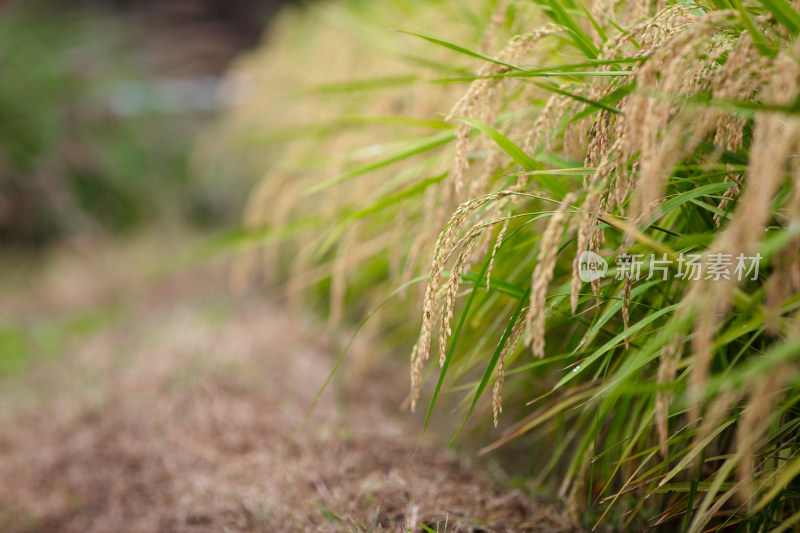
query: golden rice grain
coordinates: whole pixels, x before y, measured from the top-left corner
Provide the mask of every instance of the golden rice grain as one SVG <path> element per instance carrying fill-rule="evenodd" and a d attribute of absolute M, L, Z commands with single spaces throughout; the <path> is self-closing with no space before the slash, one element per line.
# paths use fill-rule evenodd
<path fill-rule="evenodd" d="M 507 356 L 514 353 L 522 335 L 524 324 L 522 321 L 517 321 L 498 358 L 496 374 L 496 381 L 492 393 L 493 423 L 496 428 L 498 425 L 499 416 L 502 412 L 502 388 L 505 376 L 505 364 Z"/>
<path fill-rule="evenodd" d="M 568 216 L 567 211 L 575 200 L 576 196 L 573 192 L 564 198 L 559 207 L 553 214 L 542 237 L 536 266 L 532 275 L 530 306 L 526 319 L 525 344 L 532 347 L 533 354 L 540 358 L 544 356 L 545 344 L 545 321 L 547 289 L 552 278 L 562 232 Z"/>

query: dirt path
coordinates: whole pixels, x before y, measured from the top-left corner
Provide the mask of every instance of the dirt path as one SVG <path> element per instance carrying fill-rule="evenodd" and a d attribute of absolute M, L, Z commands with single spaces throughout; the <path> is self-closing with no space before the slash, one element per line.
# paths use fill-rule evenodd
<path fill-rule="evenodd" d="M 83 254 L 73 263 L 73 283 L 86 283 L 80 303 L 47 301 L 53 291 L 47 280 L 35 283 L 29 299 L 7 294 L 2 312 L 35 321 L 80 306 L 105 309 L 113 317 L 54 350 L 60 354 L 0 382 L 0 530 L 7 532 L 168 532 L 267 531 L 421 531 L 420 522 L 440 531 L 565 531 L 567 525 L 553 510 L 533 505 L 522 493 L 502 491 L 491 480 L 460 468 L 453 456 L 437 445 L 425 446 L 411 465 L 408 461 L 418 437 L 418 420 L 396 409 L 405 389 L 405 367 L 385 363 L 349 380 L 348 390 L 327 391 L 307 428 L 293 439 L 298 423 L 334 359 L 315 337 L 311 323 L 299 325 L 299 339 L 292 340 L 284 311 L 266 298 L 230 296 L 220 272 L 191 272 L 155 282 L 116 280 L 103 290 L 95 270 L 102 261 L 96 254 Z M 90 286 L 100 295 L 84 296 Z"/>

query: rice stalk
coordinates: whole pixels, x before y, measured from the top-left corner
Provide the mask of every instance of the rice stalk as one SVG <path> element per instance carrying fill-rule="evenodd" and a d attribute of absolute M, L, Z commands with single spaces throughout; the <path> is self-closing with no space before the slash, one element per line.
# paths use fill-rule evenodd
<path fill-rule="evenodd" d="M 617 521 L 610 528 L 640 530 L 654 525 L 698 531 L 744 521 L 764 530 L 783 527 L 800 507 L 790 464 L 798 450 L 796 402 L 800 391 L 792 357 L 797 346 L 800 282 L 798 164 L 800 153 L 798 7 L 776 2 L 599 2 L 584 10 L 564 0 L 466 2 L 486 19 L 472 26 L 435 2 L 414 15 L 431 28 L 419 34 L 382 34 L 375 25 L 417 9 L 399 0 L 376 7 L 316 7 L 312 10 L 355 32 L 352 36 L 322 23 L 310 46 L 281 33 L 278 41 L 308 48 L 300 62 L 267 52 L 241 68 L 257 80 L 227 121 L 241 135 L 270 123 L 274 110 L 258 92 L 290 73 L 311 78 L 302 66 L 319 52 L 340 45 L 360 61 L 331 59 L 322 71 L 356 81 L 296 107 L 309 115 L 341 124 L 301 138 L 284 152 L 254 195 L 245 222 L 254 231 L 297 221 L 312 203 L 322 221 L 276 246 L 265 242 L 279 261 L 293 260 L 287 286 L 313 301 L 328 298 L 334 321 L 347 321 L 348 305 L 427 273 L 425 291 L 411 293 L 385 318 L 401 352 L 411 346 L 410 405 L 416 408 L 437 327 L 440 371 L 426 423 L 440 390 L 465 390 L 466 419 L 483 408 L 496 427 L 503 408 L 521 418 L 491 449 L 507 446 L 531 447 L 542 478 L 559 478 L 575 520 Z M 585 292 L 578 258 L 584 251 L 600 255 L 610 265 L 605 277 L 593 279 Z M 616 256 L 646 257 L 643 279 L 616 275 Z M 733 270 L 740 256 L 758 256 L 759 269 L 738 277 Z M 384 117 L 350 129 L 346 115 Z M 727 257 L 732 270 L 714 278 L 715 260 Z M 381 44 L 386 55 L 368 55 L 362 41 Z M 522 335 L 534 357 L 515 349 Z M 492 401 L 480 400 L 493 375 Z M 466 284 L 470 297 L 463 307 L 457 302 Z M 475 439 L 492 438 L 488 423 Z M 252 257 L 241 269 L 253 276 Z M 406 325 L 422 309 L 420 324 Z"/>

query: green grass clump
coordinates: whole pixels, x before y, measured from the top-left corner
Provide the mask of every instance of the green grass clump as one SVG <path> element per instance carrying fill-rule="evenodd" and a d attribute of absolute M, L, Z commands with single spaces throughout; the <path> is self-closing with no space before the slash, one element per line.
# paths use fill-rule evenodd
<path fill-rule="evenodd" d="M 567 0 L 528 2 L 433 2 L 425 5 L 397 0 L 376 5 L 357 2 L 327 4 L 284 15 L 271 42 L 239 68 L 240 94 L 221 135 L 244 169 L 266 173 L 245 217 L 251 231 L 237 237 L 244 248 L 268 245 L 276 279 L 286 279 L 291 293 L 327 299 L 334 324 L 349 311 L 361 316 L 399 285 L 390 312 L 382 311 L 386 336 L 412 352 L 412 405 L 419 399 L 429 417 L 441 395 L 462 395 L 463 423 L 452 432 L 474 427 L 488 454 L 504 447 L 530 450 L 530 474 L 557 487 L 578 524 L 616 529 L 787 531 L 800 521 L 797 355 L 800 351 L 800 189 L 800 116 L 799 12 L 785 2 L 615 2 L 586 6 Z M 577 258 L 591 251 L 611 263 L 606 277 L 583 283 Z M 481 424 L 491 408 L 504 429 L 500 436 Z M 419 333 L 409 331 L 409 313 L 422 318 Z M 623 259 L 636 258 L 642 276 L 633 275 Z M 243 278 L 254 268 L 251 255 L 240 263 Z M 427 363 L 432 351 L 440 367 Z"/>

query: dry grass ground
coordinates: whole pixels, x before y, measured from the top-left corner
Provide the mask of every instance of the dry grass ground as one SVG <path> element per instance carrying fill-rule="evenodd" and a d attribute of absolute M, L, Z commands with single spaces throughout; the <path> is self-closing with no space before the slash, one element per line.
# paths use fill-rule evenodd
<path fill-rule="evenodd" d="M 306 429 L 293 439 L 295 429 L 334 360 L 311 320 L 291 327 L 281 307 L 267 298 L 231 296 L 220 268 L 202 268 L 171 275 L 155 275 L 152 257 L 164 257 L 169 244 L 153 250 L 152 245 L 71 249 L 48 260 L 48 268 L 3 282 L 2 320 L 24 325 L 56 321 L 94 308 L 111 317 L 38 355 L 32 365 L 0 379 L 0 529 L 5 532 L 322 531 L 420 530 L 419 522 L 446 531 L 565 531 L 567 523 L 553 510 L 464 467 L 440 445 L 428 444 L 409 465 L 419 431 L 418 422 L 396 408 L 405 394 L 405 370 L 383 362 L 327 391 Z"/>

